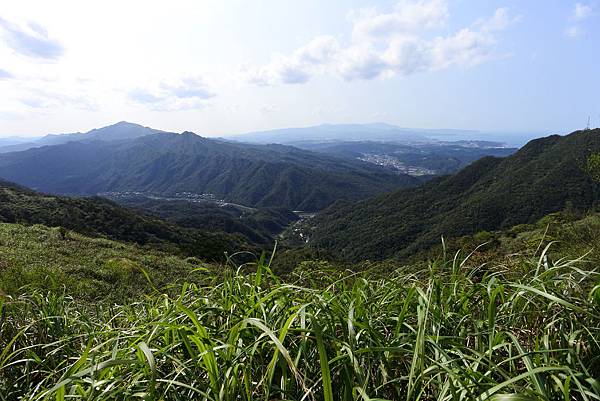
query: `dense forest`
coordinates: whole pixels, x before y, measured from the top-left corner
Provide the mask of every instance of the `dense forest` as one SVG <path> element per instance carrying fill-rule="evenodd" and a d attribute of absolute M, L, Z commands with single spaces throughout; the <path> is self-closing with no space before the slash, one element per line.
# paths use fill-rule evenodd
<path fill-rule="evenodd" d="M 494 230 L 535 221 L 547 214 L 569 208 L 588 210 L 596 206 L 600 198 L 600 184 L 593 179 L 587 168 L 588 159 L 600 150 L 600 129 L 576 132 L 563 137 L 557 135 L 532 141 L 515 154 L 504 159 L 489 157 L 483 158 L 454 175 L 435 179 L 417 188 L 398 191 L 356 203 L 337 203 L 306 224 L 305 230 L 310 237 L 309 246 L 330 250 L 337 258 L 353 260 L 401 257 L 429 247 L 438 242 L 442 236 L 451 237 L 475 233 L 484 230 Z"/>

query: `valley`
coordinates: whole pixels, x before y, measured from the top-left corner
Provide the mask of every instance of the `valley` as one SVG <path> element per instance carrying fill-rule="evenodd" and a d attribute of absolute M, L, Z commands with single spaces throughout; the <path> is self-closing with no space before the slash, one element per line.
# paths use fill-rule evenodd
<path fill-rule="evenodd" d="M 0 2 L 0 401 L 600 401 L 600 0 L 521 1 L 515 0 L 198 1 L 22 0 Z"/>
<path fill-rule="evenodd" d="M 231 394 L 239 394 L 251 377 L 262 378 L 247 400 L 260 392 L 283 395 L 266 380 L 280 374 L 287 396 L 297 400 L 307 391 L 295 378 L 285 376 L 295 371 L 315 387 L 329 374 L 331 386 L 350 393 L 364 377 L 343 360 L 328 364 L 354 344 L 354 362 L 375 373 L 369 381 L 379 397 L 390 400 L 406 394 L 406 380 L 385 381 L 381 369 L 398 377 L 444 377 L 444 381 L 483 376 L 493 378 L 470 389 L 474 394 L 500 387 L 520 391 L 511 378 L 525 374 L 521 365 L 507 366 L 498 378 L 493 375 L 510 350 L 518 361 L 529 361 L 530 353 L 553 354 L 551 362 L 531 362 L 537 369 L 554 366 L 585 382 L 572 394 L 593 394 L 598 366 L 595 346 L 600 308 L 598 235 L 600 190 L 600 130 L 588 130 L 536 139 L 518 150 L 489 143 L 398 144 L 367 141 L 311 144 L 312 150 L 280 145 L 250 145 L 209 140 L 193 134 L 158 133 L 120 140 L 75 141 L 0 155 L 0 173 L 48 190 L 41 191 L 0 180 L 0 312 L 0 354 L 0 386 L 10 401 L 19 395 L 47 400 L 80 390 L 89 397 L 154 392 L 174 400 L 195 398 L 201 387 L 206 400 L 218 399 L 219 383 L 226 383 Z M 455 374 L 395 361 L 417 355 L 430 366 L 440 363 L 439 349 L 464 355 L 489 355 L 489 361 L 466 365 L 454 358 L 441 359 Z M 589 345 L 589 351 L 563 344 L 562 329 L 568 324 L 586 328 L 567 334 Z M 513 335 L 514 326 L 526 331 L 536 344 L 528 344 Z M 96 369 L 105 377 L 92 390 L 88 385 Z M 39 386 L 32 387 L 27 379 L 44 369 Z M 286 189 L 266 202 L 271 186 Z M 251 366 L 252 372 L 241 376 L 228 373 Z M 482 330 L 486 333 L 479 345 L 469 343 Z M 551 387 L 548 394 L 562 394 L 559 387 Z M 421 391 L 438 391 L 424 382 Z M 154 376 L 160 380 L 147 390 Z M 45 357 L 28 358 L 31 352 Z"/>
<path fill-rule="evenodd" d="M 223 207 L 228 206 L 234 207 L 242 210 L 253 211 L 257 209 L 251 207 L 227 202 L 223 199 L 218 199 L 216 195 L 211 193 L 205 193 L 199 194 L 186 192 L 176 193 L 169 197 L 160 196 L 159 194 L 148 193 L 133 191 L 127 191 L 123 192 L 113 192 L 99 193 L 96 195 L 119 202 L 121 200 L 126 201 L 131 199 L 142 198 L 161 201 L 185 201 L 195 203 L 208 203 Z"/>

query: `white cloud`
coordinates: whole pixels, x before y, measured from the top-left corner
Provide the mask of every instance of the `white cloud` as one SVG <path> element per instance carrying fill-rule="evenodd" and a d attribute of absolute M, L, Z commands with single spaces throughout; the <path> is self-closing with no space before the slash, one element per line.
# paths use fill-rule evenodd
<path fill-rule="evenodd" d="M 466 28 L 449 37 L 441 37 L 437 38 L 432 42 L 430 50 L 433 57 L 432 60 L 431 69 L 441 69 L 449 67 L 453 65 L 466 66 L 473 66 L 484 62 L 492 58 L 495 42 L 495 38 L 481 31 L 476 31 Z"/>
<path fill-rule="evenodd" d="M 433 56 L 431 44 L 426 41 L 415 38 L 398 38 L 391 41 L 384 55 L 385 60 L 387 60 L 390 70 L 399 75 L 407 75 L 430 69 L 433 64 Z"/>
<path fill-rule="evenodd" d="M 594 14 L 594 10 L 591 4 L 576 3 L 573 9 L 569 18 L 571 25 L 567 27 L 565 31 L 565 35 L 570 38 L 574 39 L 583 35 L 584 31 L 582 27 L 583 21 L 591 17 Z"/>
<path fill-rule="evenodd" d="M 490 18 L 477 20 L 472 26 L 464 28 L 452 34 L 431 37 L 427 32 L 442 27 L 449 16 L 446 0 L 421 0 L 415 1 L 401 0 L 390 13 L 381 13 L 372 8 L 351 13 L 350 18 L 353 24 L 352 42 L 345 46 L 332 36 L 320 36 L 287 56 L 278 56 L 265 66 L 246 69 L 245 74 L 249 82 L 261 85 L 272 85 L 280 83 L 305 83 L 318 74 L 332 74 L 347 80 L 363 80 L 437 70 L 454 66 L 470 67 L 495 58 L 495 49 L 499 33 L 518 21 L 520 17 L 512 15 L 507 8 L 498 8 Z"/>
<path fill-rule="evenodd" d="M 479 25 L 481 26 L 481 30 L 488 32 L 496 32 L 504 30 L 508 27 L 522 20 L 520 15 L 512 15 L 508 8 L 502 7 L 497 9 L 492 17 L 486 20 L 479 21 Z"/>
<path fill-rule="evenodd" d="M 592 15 L 593 11 L 593 10 L 592 6 L 588 4 L 576 3 L 572 13 L 572 19 L 576 21 L 580 21 L 586 19 Z"/>
<path fill-rule="evenodd" d="M 268 65 L 257 68 L 250 68 L 243 72 L 247 80 L 252 83 L 260 85 L 270 85 L 278 83 L 298 84 L 307 82 L 315 73 L 321 72 L 323 66 L 331 62 L 339 51 L 339 43 L 333 36 L 320 36 L 315 38 L 306 45 L 298 49 L 289 56 L 276 56 Z"/>
<path fill-rule="evenodd" d="M 353 23 L 353 36 L 356 38 L 362 38 L 366 37 L 375 38 L 386 38 L 393 35 L 402 34 L 411 34 L 415 32 L 437 28 L 444 24 L 448 17 L 448 8 L 445 0 L 422 0 L 416 1 L 402 0 L 397 3 L 393 11 L 388 13 L 378 13 L 374 8 L 357 11 L 350 14 L 350 19 Z"/>
<path fill-rule="evenodd" d="M 146 106 L 153 110 L 160 111 L 190 110 L 203 108 L 208 104 L 206 100 L 216 96 L 207 86 L 201 78 L 197 77 L 190 77 L 177 80 L 162 81 L 156 84 L 145 87 L 137 87 L 132 89 L 127 92 L 128 99 L 136 104 Z"/>
<path fill-rule="evenodd" d="M 48 60 L 55 60 L 63 55 L 64 49 L 60 43 L 49 36 L 47 30 L 35 22 L 19 25 L 12 23 L 0 17 L 0 31 L 5 42 L 12 50 L 18 54 L 34 58 Z"/>
<path fill-rule="evenodd" d="M 182 99 L 188 99 L 192 98 L 201 99 L 208 99 L 213 97 L 216 95 L 210 91 L 202 79 L 197 77 L 185 78 L 178 82 L 173 83 L 163 82 L 160 87 L 167 93 L 167 95 Z"/>
<path fill-rule="evenodd" d="M 347 80 L 366 79 L 372 79 L 380 76 L 389 66 L 380 53 L 375 50 L 368 44 L 363 44 L 350 47 L 344 50 L 339 56 L 338 61 L 335 67 L 337 73 Z"/>
<path fill-rule="evenodd" d="M 565 35 L 569 37 L 570 38 L 576 38 L 582 35 L 582 29 L 578 26 L 574 25 L 569 27 L 565 30 Z"/>

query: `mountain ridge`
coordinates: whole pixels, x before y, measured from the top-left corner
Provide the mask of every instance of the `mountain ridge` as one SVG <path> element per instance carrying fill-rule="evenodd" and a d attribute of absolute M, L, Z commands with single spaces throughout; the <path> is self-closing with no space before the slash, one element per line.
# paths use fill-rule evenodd
<path fill-rule="evenodd" d="M 420 187 L 392 192 L 355 203 L 333 205 L 310 222 L 310 246 L 331 251 L 343 259 L 358 260 L 362 258 L 384 259 L 390 257 L 405 256 L 433 245 L 443 236 L 450 237 L 472 234 L 482 230 L 502 229 L 524 223 L 530 223 L 550 213 L 569 207 L 585 210 L 595 207 L 600 200 L 600 184 L 594 181 L 585 170 L 586 160 L 590 155 L 600 151 L 600 129 L 585 131 L 578 131 L 566 136 L 553 135 L 531 141 L 514 155 L 503 158 L 486 157 L 477 161 L 454 175 L 437 178 Z"/>
<path fill-rule="evenodd" d="M 69 142 L 91 141 L 95 140 L 108 141 L 114 141 L 137 138 L 148 135 L 162 133 L 166 133 L 166 131 L 159 130 L 126 121 L 121 121 L 107 126 L 93 129 L 84 133 L 80 132 L 60 134 L 50 134 L 37 138 L 33 141 L 26 141 L 4 146 L 0 146 L 0 153 L 6 153 L 24 151 L 29 149 L 47 146 L 65 144 Z"/>
<path fill-rule="evenodd" d="M 246 205 L 264 207 L 281 206 L 294 210 L 319 210 L 339 199 L 357 200 L 400 187 L 419 185 L 420 181 L 407 175 L 393 173 L 381 167 L 364 162 L 343 159 L 282 145 L 249 145 L 204 138 L 189 132 L 183 134 L 161 133 L 127 140 L 74 142 L 4 154 L 0 158 L 0 176 L 31 188 L 45 192 L 69 195 L 93 195 L 104 192 L 134 191 L 170 194 L 179 192 L 210 193 L 227 200 Z"/>

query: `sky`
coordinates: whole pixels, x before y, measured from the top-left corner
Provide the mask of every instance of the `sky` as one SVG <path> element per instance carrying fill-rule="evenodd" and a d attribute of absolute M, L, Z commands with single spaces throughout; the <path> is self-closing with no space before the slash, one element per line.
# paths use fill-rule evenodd
<path fill-rule="evenodd" d="M 170 131 L 191 131 L 211 137 L 251 131 L 329 123 L 355 123 L 384 122 L 404 127 L 469 129 L 493 131 L 566 133 L 585 126 L 590 115 L 594 126 L 600 126 L 600 1 L 540 0 L 221 0 L 125 1 L 10 0 L 0 2 L 0 137 L 83 131 L 124 120 Z"/>

